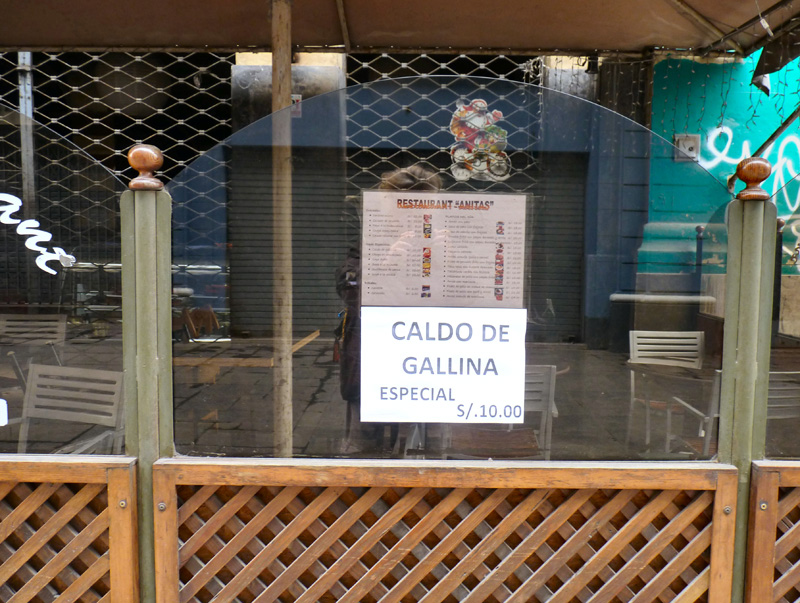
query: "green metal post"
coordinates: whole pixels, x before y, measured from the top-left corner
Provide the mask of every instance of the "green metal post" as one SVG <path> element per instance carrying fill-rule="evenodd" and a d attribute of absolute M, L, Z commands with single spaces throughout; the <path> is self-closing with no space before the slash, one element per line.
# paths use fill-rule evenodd
<path fill-rule="evenodd" d="M 163 164 L 160 151 L 148 145 L 137 145 L 128 153 L 130 163 L 141 175 L 132 180 L 121 200 L 123 278 L 123 367 L 125 375 L 126 454 L 137 456 L 138 496 L 139 580 L 141 602 L 155 603 L 154 516 L 152 468 L 157 458 L 173 455 L 172 419 L 171 326 L 171 198 L 162 190 L 164 185 L 151 174 Z"/>
<path fill-rule="evenodd" d="M 719 461 L 736 465 L 739 471 L 733 578 L 732 602 L 743 602 L 747 549 L 747 533 L 749 514 L 750 471 L 752 461 L 763 456 L 766 403 L 765 386 L 769 365 L 775 242 L 776 208 L 769 201 L 769 194 L 758 186 L 770 175 L 771 165 L 762 158 L 751 158 L 741 162 L 737 168 L 737 175 L 747 186 L 728 207 L 728 265 L 725 308 L 725 332 L 723 350 L 722 403 L 720 412 Z"/>

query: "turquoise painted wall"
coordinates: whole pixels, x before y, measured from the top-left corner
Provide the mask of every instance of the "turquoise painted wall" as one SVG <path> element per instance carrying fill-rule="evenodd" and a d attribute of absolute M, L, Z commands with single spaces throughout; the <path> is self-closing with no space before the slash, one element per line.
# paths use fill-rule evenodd
<path fill-rule="evenodd" d="M 643 245 L 639 252 L 640 272 L 679 272 L 689 270 L 685 265 L 693 262 L 693 226 L 710 223 L 707 247 L 713 247 L 714 239 L 725 235 L 713 223 L 721 224 L 730 195 L 725 189 L 725 183 L 742 159 L 750 156 L 794 110 L 799 100 L 800 70 L 796 61 L 770 77 L 771 92 L 768 96 L 751 84 L 752 74 L 758 54 L 735 62 L 701 62 L 680 58 L 668 58 L 657 63 L 654 68 L 652 130 L 670 142 L 675 134 L 700 134 L 699 162 L 675 162 L 671 147 L 655 141 L 651 162 L 651 181 L 649 223 L 645 229 Z M 795 178 L 800 170 L 800 139 L 796 122 L 763 154 L 774 166 L 773 174 L 763 187 L 772 194 L 780 217 L 790 218 L 800 207 L 800 186 Z M 785 245 L 790 244 L 790 252 L 800 230 L 789 220 Z"/>

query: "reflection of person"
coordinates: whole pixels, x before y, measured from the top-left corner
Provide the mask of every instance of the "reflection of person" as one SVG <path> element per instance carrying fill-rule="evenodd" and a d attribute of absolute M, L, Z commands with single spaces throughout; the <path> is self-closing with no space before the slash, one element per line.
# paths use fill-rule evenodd
<path fill-rule="evenodd" d="M 346 440 L 342 451 L 349 453 L 358 452 L 362 446 L 374 446 L 378 451 L 381 447 L 386 423 L 360 423 L 360 311 L 361 250 L 353 246 L 348 250 L 347 255 L 343 263 L 336 272 L 336 289 L 345 306 L 337 336 L 341 341 L 339 351 L 340 373 L 340 391 L 348 406 L 347 414 Z M 379 190 L 389 190 L 438 191 L 442 185 L 441 179 L 435 171 L 419 164 L 383 174 Z M 390 424 L 392 446 L 397 439 L 398 424 Z"/>

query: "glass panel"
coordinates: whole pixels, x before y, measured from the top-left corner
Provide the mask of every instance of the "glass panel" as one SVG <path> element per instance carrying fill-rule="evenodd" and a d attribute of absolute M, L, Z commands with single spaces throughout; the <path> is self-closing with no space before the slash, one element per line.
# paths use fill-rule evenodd
<path fill-rule="evenodd" d="M 633 122 L 590 102 L 536 86 L 482 78 L 419 77 L 366 84 L 303 100 L 299 105 L 252 123 L 183 171 L 168 187 L 174 198 L 174 354 L 176 446 L 184 454 L 377 458 L 545 458 L 560 459 L 705 458 L 714 455 L 726 260 L 725 206 L 731 197 L 724 186 L 667 142 Z M 291 130 L 291 160 L 285 153 L 284 127 Z"/>
<path fill-rule="evenodd" d="M 0 107 L 0 352 L 0 424 L 10 422 L 0 428 L 0 452 L 26 452 L 30 453 L 71 452 L 122 453 L 121 375 L 122 371 L 119 200 L 123 186 L 112 174 L 67 141 L 9 108 Z"/>
<path fill-rule="evenodd" d="M 800 255 L 800 224 L 797 214 L 797 208 L 800 197 L 800 183 L 795 176 L 792 161 L 787 161 L 777 165 L 772 177 L 776 191 L 773 201 L 776 205 L 779 218 L 775 266 L 776 270 L 775 287 L 773 295 L 772 346 L 768 392 L 766 447 L 766 456 L 774 458 L 800 458 L 800 445 L 797 435 L 800 424 L 800 340 L 800 316 L 797 295 L 800 290 L 800 265 L 797 260 Z"/>

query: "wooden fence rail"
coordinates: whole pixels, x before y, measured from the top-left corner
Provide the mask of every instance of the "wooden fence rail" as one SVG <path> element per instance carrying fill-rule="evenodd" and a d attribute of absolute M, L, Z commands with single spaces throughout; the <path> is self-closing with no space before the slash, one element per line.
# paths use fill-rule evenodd
<path fill-rule="evenodd" d="M 257 603 L 277 601 L 465 601 L 469 602 L 588 601 L 730 601 L 737 474 L 734 467 L 710 463 L 457 463 L 404 463 L 211 459 L 168 459 L 154 465 L 157 590 L 159 603 L 250 601 Z"/>
<path fill-rule="evenodd" d="M 1 455 L 0 460 L 0 600 L 11 603 L 63 601 L 133 603 L 138 601 L 136 518 L 135 458 L 115 457 Z"/>

